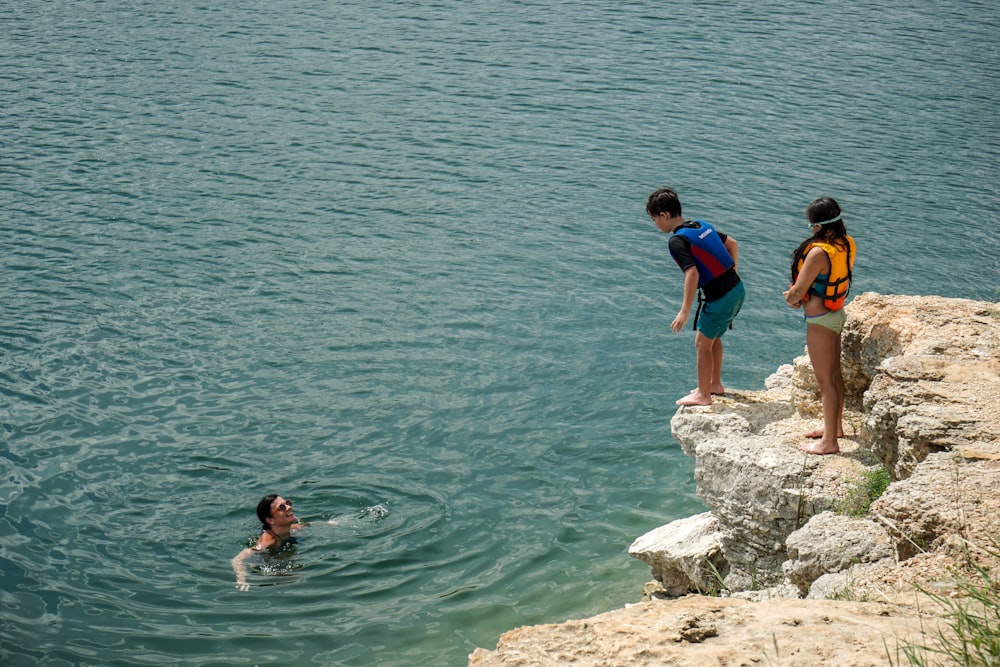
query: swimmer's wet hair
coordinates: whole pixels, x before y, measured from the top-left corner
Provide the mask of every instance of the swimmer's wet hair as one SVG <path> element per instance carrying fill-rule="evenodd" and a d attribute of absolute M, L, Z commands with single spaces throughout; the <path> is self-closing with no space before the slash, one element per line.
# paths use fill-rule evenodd
<path fill-rule="evenodd" d="M 269 527 L 266 520 L 271 517 L 271 506 L 274 500 L 280 497 L 276 494 L 268 494 L 263 497 L 258 504 L 256 512 L 264 530 Z"/>

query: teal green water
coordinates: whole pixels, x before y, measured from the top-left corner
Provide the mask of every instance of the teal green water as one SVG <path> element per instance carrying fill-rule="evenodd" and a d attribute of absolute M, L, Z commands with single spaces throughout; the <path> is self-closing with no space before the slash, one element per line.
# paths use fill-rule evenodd
<path fill-rule="evenodd" d="M 782 305 L 789 253 L 806 233 L 802 210 L 817 195 L 835 196 L 860 247 L 854 289 L 992 299 L 1000 284 L 997 152 L 1000 148 L 1000 10 L 988 2 L 628 2 L 528 1 L 48 2 L 29 0 L 0 7 L 0 263 L 0 661 L 5 665 L 465 665 L 467 653 L 514 627 L 595 614 L 637 599 L 649 568 L 626 555 L 631 540 L 658 525 L 700 511 L 689 461 L 669 435 L 674 402 L 694 381 L 692 334 L 668 332 L 680 295 L 680 275 L 643 210 L 646 195 L 660 184 L 678 188 L 689 216 L 704 217 L 738 239 L 749 301 L 727 341 L 726 382 L 757 389 L 774 369 L 803 352 L 802 322 Z M 341 522 L 307 528 L 291 559 L 266 566 L 247 593 L 235 590 L 229 559 L 254 537 L 256 499 L 272 490 L 293 498 L 300 518 Z"/>

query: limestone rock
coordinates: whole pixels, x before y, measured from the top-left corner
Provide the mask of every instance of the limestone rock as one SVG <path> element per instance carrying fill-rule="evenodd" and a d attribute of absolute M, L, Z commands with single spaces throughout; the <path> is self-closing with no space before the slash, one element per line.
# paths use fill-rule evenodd
<path fill-rule="evenodd" d="M 777 401 L 787 397 L 791 397 L 794 391 L 794 381 L 793 376 L 795 372 L 793 365 L 789 364 L 780 365 L 772 375 L 765 379 L 765 387 L 768 392 L 774 396 Z"/>
<path fill-rule="evenodd" d="M 800 455 L 795 447 L 807 425 L 805 420 L 819 413 L 818 396 L 807 356 L 800 357 L 767 380 L 764 392 L 731 392 L 712 406 L 680 409 L 672 421 L 672 431 L 686 453 L 694 457 L 698 492 L 719 520 L 724 555 L 731 568 L 725 584 L 735 591 L 760 588 L 776 581 L 786 556 L 785 539 L 816 514 L 835 507 L 849 487 L 849 480 L 880 461 L 896 480 L 881 503 L 880 520 L 890 532 L 897 556 L 903 560 L 933 546 L 941 537 L 962 530 L 961 521 L 950 507 L 969 507 L 965 501 L 954 501 L 960 477 L 974 482 L 973 504 L 986 506 L 996 498 L 1000 446 L 1000 308 L 979 302 L 931 297 L 884 296 L 867 292 L 849 304 L 842 359 L 849 406 L 860 406 L 864 412 L 846 411 L 845 420 L 849 435 L 841 440 L 842 455 L 831 458 Z M 997 512 L 976 512 L 977 529 L 996 531 L 996 525 L 978 517 L 997 517 Z M 961 460 L 947 469 L 934 461 L 935 455 L 949 451 Z"/>
<path fill-rule="evenodd" d="M 756 602 L 760 602 L 778 599 L 796 599 L 802 597 L 801 592 L 796 585 L 785 582 L 772 586 L 763 588 L 735 591 L 730 591 L 729 597 L 741 599 Z"/>
<path fill-rule="evenodd" d="M 876 563 L 860 563 L 852 565 L 846 569 L 821 575 L 810 585 L 806 599 L 833 599 L 867 600 L 867 596 L 863 593 L 858 593 L 861 582 L 869 580 L 894 563 L 890 558 Z"/>
<path fill-rule="evenodd" d="M 695 444 L 717 437 L 738 437 L 749 436 L 752 431 L 751 424 L 742 416 L 735 412 L 727 413 L 713 413 L 713 418 L 709 419 L 690 418 L 677 420 L 671 423 L 672 432 L 681 446 L 684 453 L 690 457 L 695 457 Z"/>
<path fill-rule="evenodd" d="M 955 452 L 942 452 L 929 455 L 908 479 L 892 484 L 883 496 L 872 505 L 872 514 L 884 524 L 893 536 L 898 556 L 902 560 L 944 545 L 949 536 L 957 535 L 980 546 L 990 546 L 989 538 L 1000 539 L 1000 461 L 971 460 Z"/>
<path fill-rule="evenodd" d="M 690 667 L 694 666 L 743 667 L 777 665 L 784 667 L 867 667 L 886 664 L 886 650 L 895 651 L 899 642 L 924 640 L 910 608 L 890 604 L 781 599 L 757 603 L 741 600 L 688 595 L 680 599 L 646 601 L 584 620 L 573 620 L 558 624 L 519 628 L 503 634 L 494 651 L 478 649 L 470 655 L 469 667 L 661 667 Z"/>
<path fill-rule="evenodd" d="M 908 477 L 919 463 L 932 452 L 950 450 L 994 453 L 1000 437 L 997 421 L 1000 414 L 1000 307 L 970 300 L 929 297 L 885 296 L 867 293 L 852 302 L 844 338 L 844 364 L 854 375 L 869 378 L 863 397 L 867 428 L 878 456 L 898 479 Z"/>
<path fill-rule="evenodd" d="M 870 564 L 885 559 L 893 559 L 894 553 L 890 537 L 883 527 L 869 520 L 838 515 L 831 512 L 824 512 L 812 517 L 807 524 L 790 535 L 786 541 L 788 560 L 782 565 L 785 578 L 800 589 L 802 593 L 808 592 L 814 581 L 826 574 L 839 573 L 858 563 Z"/>
<path fill-rule="evenodd" d="M 728 567 L 722 555 L 722 547 L 717 520 L 709 511 L 686 519 L 678 520 L 649 532 L 635 540 L 629 549 L 629 554 L 651 565 L 653 576 L 662 586 L 666 595 L 677 596 L 695 592 L 707 593 L 717 591 L 722 587 L 721 578 L 727 574 Z"/>
<path fill-rule="evenodd" d="M 731 394 L 709 407 L 678 411 L 672 422 L 675 438 L 695 457 L 695 479 L 699 495 L 708 505 L 719 521 L 724 556 L 730 568 L 724 584 L 732 591 L 757 589 L 779 583 L 782 577 L 781 564 L 786 558 L 785 539 L 814 515 L 832 507 L 847 494 L 847 481 L 866 468 L 857 442 L 848 437 L 841 440 L 845 457 L 819 457 L 801 453 L 796 446 L 801 440 L 799 434 L 811 426 L 797 415 L 789 397 L 783 397 L 783 403 L 768 401 L 766 393 L 741 392 Z M 741 429 L 712 428 L 702 424 L 715 421 L 743 424 Z"/>
<path fill-rule="evenodd" d="M 795 409 L 800 415 L 819 419 L 822 414 L 822 408 L 819 390 L 815 380 L 815 376 L 809 356 L 799 356 L 793 362 L 792 367 L 794 372 L 793 377 L 794 401 Z"/>
<path fill-rule="evenodd" d="M 1000 531 L 1000 305 L 966 300 L 864 293 L 849 303 L 842 341 L 847 433 L 836 456 L 813 456 L 797 451 L 804 431 L 815 426 L 820 410 L 808 356 L 801 356 L 769 376 L 762 391 L 729 391 L 711 406 L 679 408 L 670 429 L 686 454 L 694 459 L 698 493 L 712 513 L 673 523 L 637 539 L 629 553 L 649 563 L 664 589 L 674 594 L 698 582 L 706 562 L 728 564 L 726 599 L 691 595 L 673 600 L 650 600 L 586 620 L 514 630 L 502 636 L 495 651 L 476 650 L 468 662 L 473 667 L 713 665 L 858 666 L 885 664 L 887 653 L 916 628 L 938 627 L 925 617 L 935 605 L 909 606 L 915 583 L 938 590 L 952 584 L 957 569 L 972 561 L 1000 569 L 984 547 L 996 549 Z M 847 519 L 828 512 L 852 493 L 852 480 L 881 464 L 894 480 L 864 519 Z M 810 600 L 779 599 L 807 591 Z M 858 601 L 878 599 L 890 601 L 882 606 Z"/>

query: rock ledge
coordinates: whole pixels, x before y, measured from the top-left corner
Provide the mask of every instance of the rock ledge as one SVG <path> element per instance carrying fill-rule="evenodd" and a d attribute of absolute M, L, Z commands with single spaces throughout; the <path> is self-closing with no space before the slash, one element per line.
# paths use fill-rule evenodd
<path fill-rule="evenodd" d="M 971 560 L 994 566 L 983 547 L 996 546 L 1000 525 L 1000 306 L 992 303 L 934 297 L 887 296 L 865 292 L 847 307 L 848 319 L 843 338 L 843 364 L 847 392 L 846 437 L 841 440 L 841 454 L 821 457 L 799 453 L 800 434 L 814 425 L 821 411 L 808 357 L 799 357 L 767 379 L 764 391 L 732 391 L 709 407 L 681 408 L 672 420 L 672 433 L 695 464 L 696 489 L 712 511 L 665 525 L 635 540 L 629 553 L 650 565 L 655 581 L 642 602 L 585 620 L 515 629 L 501 636 L 496 651 L 478 649 L 470 655 L 469 667 L 702 665 L 863 666 L 901 664 L 900 642 L 933 643 L 936 606 L 921 597 L 917 587 L 946 592 Z M 880 477 L 892 483 L 864 516 L 845 515 L 867 483 Z"/>

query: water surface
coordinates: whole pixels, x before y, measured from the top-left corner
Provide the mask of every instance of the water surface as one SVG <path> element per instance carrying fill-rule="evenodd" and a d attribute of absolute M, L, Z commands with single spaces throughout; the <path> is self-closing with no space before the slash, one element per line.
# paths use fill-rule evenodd
<path fill-rule="evenodd" d="M 704 507 L 694 494 L 693 467 L 669 434 L 675 399 L 694 385 L 693 334 L 668 332 L 680 298 L 680 276 L 643 209 L 647 194 L 661 184 L 679 189 L 688 215 L 710 220 L 738 239 L 749 301 L 727 340 L 726 383 L 751 390 L 804 349 L 802 322 L 782 305 L 789 253 L 806 234 L 803 207 L 821 194 L 838 198 L 860 247 L 854 290 L 992 299 L 1000 284 L 997 171 L 1000 70 L 997 9 L 986 2 L 585 3 L 574 1 L 140 3 L 25 1 L 1 9 L 0 114 L 0 435 L 0 660 L 6 665 L 465 665 L 467 653 L 514 627 L 595 614 L 638 599 L 649 568 L 625 554 L 633 538 Z M 237 592 L 228 560 L 256 535 L 253 507 L 272 490 L 294 499 L 300 517 L 321 522 L 306 530 L 285 570 L 252 578 L 252 591 Z"/>

